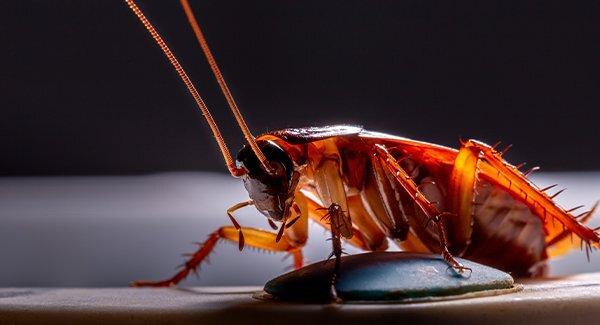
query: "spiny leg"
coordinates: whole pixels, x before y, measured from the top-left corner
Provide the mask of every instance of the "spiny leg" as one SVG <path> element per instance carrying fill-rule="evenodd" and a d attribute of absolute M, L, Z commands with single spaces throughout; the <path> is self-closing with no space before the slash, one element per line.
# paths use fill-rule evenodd
<path fill-rule="evenodd" d="M 332 277 L 331 292 L 332 300 L 338 300 L 337 294 L 335 288 L 335 284 L 339 275 L 339 271 L 341 260 L 341 238 L 349 239 L 353 237 L 353 224 L 348 209 L 345 185 L 341 173 L 341 168 L 340 155 L 337 147 L 333 141 L 322 141 L 320 151 L 324 158 L 309 167 L 313 169 L 313 179 L 315 188 L 320 199 L 327 208 L 332 235 L 333 255 L 336 256 L 336 265 Z"/>
<path fill-rule="evenodd" d="M 563 255 L 573 249 L 578 247 L 583 249 L 583 245 L 584 243 L 582 239 L 574 240 L 573 233 L 570 229 L 564 228 L 557 234 L 553 234 L 553 237 L 547 236 L 546 244 L 548 256 L 551 258 Z M 575 217 L 581 224 L 586 225 L 595 214 L 598 208 L 599 202 L 596 202 L 594 206 L 588 211 L 582 213 Z M 586 252 L 589 258 L 590 249 L 586 247 Z"/>
<path fill-rule="evenodd" d="M 184 263 L 182 269 L 173 276 L 167 279 L 160 281 L 134 281 L 131 286 L 140 287 L 160 287 L 173 286 L 177 284 L 188 276 L 191 271 L 196 272 L 198 268 L 214 248 L 219 239 L 226 239 L 235 242 L 239 242 L 239 231 L 242 230 L 245 236 L 245 244 L 250 247 L 269 251 L 280 252 L 287 252 L 293 255 L 295 266 L 298 267 L 302 265 L 302 254 L 301 247 L 292 246 L 285 235 L 279 242 L 275 241 L 277 234 L 266 231 L 247 227 L 242 227 L 238 230 L 234 227 L 229 226 L 227 227 L 222 227 L 210 234 L 206 242 L 200 244 L 200 248 L 195 253 L 191 254 L 189 259 Z"/>
<path fill-rule="evenodd" d="M 600 237 L 596 231 L 583 225 L 575 216 L 555 203 L 553 199 L 558 193 L 551 196 L 544 192 L 549 188 L 543 189 L 539 188 L 526 178 L 529 172 L 521 173 L 518 168 L 507 163 L 502 157 L 503 152 L 498 152 L 492 147 L 486 144 L 473 140 L 469 140 L 462 145 L 473 152 L 473 154 L 481 158 L 481 160 L 478 165 L 478 174 L 481 179 L 488 181 L 497 186 L 505 190 L 528 206 L 542 221 L 548 227 L 548 220 L 556 220 L 566 229 L 578 236 L 586 243 L 587 248 L 591 242 L 598 245 L 600 241 Z"/>
<path fill-rule="evenodd" d="M 493 147 L 475 140 L 470 140 L 461 143 L 461 148 L 455 160 L 454 167 L 449 184 L 452 212 L 456 213 L 459 218 L 451 218 L 451 222 L 454 238 L 461 245 L 470 235 L 474 203 L 476 181 L 480 179 L 501 188 L 526 205 L 543 223 L 546 240 L 547 254 L 551 257 L 559 256 L 578 246 L 585 244 L 586 252 L 591 252 L 590 243 L 598 243 L 598 237 L 595 229 L 591 229 L 585 226 L 596 210 L 597 204 L 590 210 L 575 217 L 571 212 L 581 207 L 566 210 L 557 205 L 552 199 L 559 193 L 550 196 L 544 192 L 557 184 L 541 189 L 528 180 L 527 175 L 537 167 L 523 173 L 518 168 L 524 165 L 512 166 L 502 158 L 507 149 L 500 152 Z M 581 241 L 573 241 L 573 234 L 579 237 Z"/>
<path fill-rule="evenodd" d="M 337 282 L 340 276 L 341 264 L 341 260 L 342 250 L 341 241 L 339 229 L 341 226 L 342 218 L 345 218 L 344 213 L 341 208 L 338 204 L 333 203 L 329 206 L 327 214 L 325 216 L 326 219 L 328 219 L 332 235 L 331 239 L 332 243 L 332 252 L 328 258 L 328 260 L 333 257 L 335 257 L 334 265 L 334 269 L 331 277 L 330 288 L 330 292 L 332 300 L 338 300 L 338 297 L 336 287 Z"/>
<path fill-rule="evenodd" d="M 201 262 L 205 259 L 212 250 L 216 244 L 221 235 L 220 231 L 227 228 L 223 227 L 209 235 L 208 241 L 200 245 L 200 249 L 196 253 L 191 255 L 191 259 L 183 264 L 184 268 L 174 276 L 172 278 L 162 281 L 152 282 L 154 281 L 136 281 L 132 283 L 132 286 L 164 286 L 175 285 L 187 276 L 190 271 L 196 271 Z M 255 203 L 251 200 L 247 200 L 236 204 L 228 208 L 226 212 L 238 234 L 237 242 L 239 250 L 243 250 L 245 241 L 241 226 L 239 224 L 234 217 L 233 213 L 238 210 L 249 205 L 253 205 Z"/>
<path fill-rule="evenodd" d="M 512 189 L 503 188 L 519 200 L 527 204 L 528 195 L 519 189 L 516 183 L 525 176 L 518 171 L 518 166 L 509 166 L 501 157 L 502 153 L 496 151 L 491 147 L 473 140 L 461 142 L 461 147 L 456 157 L 448 188 L 448 196 L 452 213 L 456 214 L 455 218 L 448 219 L 452 233 L 454 248 L 464 249 L 469 243 L 472 232 L 474 208 L 477 204 L 475 200 L 477 183 L 482 169 L 481 177 L 488 182 L 491 175 Z M 529 208 L 538 217 L 542 217 L 546 235 L 546 244 L 549 256 L 557 256 L 563 254 L 573 248 L 579 246 L 579 242 L 572 241 L 573 232 L 570 228 L 564 227 L 560 223 L 557 228 L 551 223 L 546 223 L 540 211 Z M 589 211 L 583 213 L 576 217 L 580 224 L 585 225 L 594 214 L 596 205 Z M 497 170 L 489 163 L 491 159 L 507 167 Z M 514 186 L 504 173 L 517 180 Z M 580 206 L 565 212 L 575 211 Z M 493 185 L 499 181 L 491 181 Z M 535 202 L 534 207 L 539 205 Z M 501 183 L 499 187 L 504 187 Z"/>
<path fill-rule="evenodd" d="M 418 186 L 408 174 L 400 165 L 396 159 L 391 155 L 383 145 L 374 145 L 375 154 L 380 160 L 384 166 L 386 166 L 395 177 L 401 186 L 426 215 L 428 219 L 432 221 L 436 226 L 439 238 L 441 249 L 441 254 L 445 261 L 458 273 L 462 273 L 466 270 L 471 270 L 458 262 L 450 252 L 448 248 L 448 243 L 446 231 L 446 227 L 442 219 L 453 215 L 446 212 L 439 212 L 432 201 L 431 203 L 420 190 Z"/>

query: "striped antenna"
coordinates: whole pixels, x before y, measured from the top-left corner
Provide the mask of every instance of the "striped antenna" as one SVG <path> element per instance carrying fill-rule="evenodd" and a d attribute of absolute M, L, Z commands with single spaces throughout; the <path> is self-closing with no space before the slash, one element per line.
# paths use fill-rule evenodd
<path fill-rule="evenodd" d="M 238 168 L 235 163 L 216 123 L 206 105 L 185 71 L 165 42 L 137 5 L 134 0 L 125 0 L 126 3 L 144 26 L 149 33 L 160 48 L 175 70 L 181 79 L 205 118 L 219 147 L 228 169 L 232 176 L 237 177 L 242 176 L 246 171 L 242 168 Z"/>

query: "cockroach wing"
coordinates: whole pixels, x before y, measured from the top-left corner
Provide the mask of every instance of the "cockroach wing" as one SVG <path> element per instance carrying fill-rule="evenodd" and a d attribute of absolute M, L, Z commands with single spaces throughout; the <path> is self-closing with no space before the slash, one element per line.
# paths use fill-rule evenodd
<path fill-rule="evenodd" d="M 454 164 L 458 151 L 455 149 L 444 146 L 397 136 L 377 132 L 363 131 L 358 135 L 362 141 L 371 146 L 378 144 L 385 146 L 391 153 L 398 152 L 403 156 L 408 157 L 419 164 L 424 165 L 433 173 L 440 177 L 444 174 L 449 174 Z"/>
<path fill-rule="evenodd" d="M 363 128 L 359 126 L 341 125 L 333 125 L 331 126 L 315 127 L 293 128 L 271 131 L 264 135 L 271 135 L 282 139 L 291 144 L 302 144 L 322 140 L 333 137 L 359 135 L 363 130 Z"/>
<path fill-rule="evenodd" d="M 458 151 L 448 147 L 377 132 L 366 131 L 361 126 L 341 125 L 333 125 L 331 126 L 296 128 L 290 128 L 271 131 L 264 134 L 259 137 L 261 139 L 269 139 L 269 136 L 281 139 L 291 144 L 303 144 L 335 137 L 343 138 L 357 136 L 366 144 L 380 144 L 385 146 L 391 150 L 397 149 L 408 155 L 413 159 L 418 160 L 423 164 L 431 163 L 435 165 L 443 164 L 452 166 Z"/>

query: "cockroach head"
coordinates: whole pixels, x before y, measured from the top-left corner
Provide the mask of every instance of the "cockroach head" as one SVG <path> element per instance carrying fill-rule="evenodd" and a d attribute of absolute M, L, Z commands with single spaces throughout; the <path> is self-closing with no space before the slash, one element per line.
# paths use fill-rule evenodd
<path fill-rule="evenodd" d="M 271 171 L 265 170 L 256 156 L 251 149 L 249 145 L 245 145 L 240 151 L 237 156 L 237 163 L 239 167 L 243 167 L 248 172 L 242 178 L 245 187 L 258 210 L 263 214 L 274 221 L 278 221 L 282 220 L 289 210 L 291 202 L 290 198 L 294 192 L 292 178 L 294 174 L 294 166 L 292 161 L 286 152 L 276 144 L 270 141 L 259 141 L 258 146 L 268 160 Z"/>

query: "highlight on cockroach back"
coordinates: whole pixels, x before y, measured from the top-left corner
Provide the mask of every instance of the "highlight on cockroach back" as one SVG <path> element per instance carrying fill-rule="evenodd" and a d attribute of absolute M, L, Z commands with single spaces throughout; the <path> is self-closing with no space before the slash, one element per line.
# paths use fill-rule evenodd
<path fill-rule="evenodd" d="M 452 269 L 459 274 L 467 274 L 470 270 L 457 261 L 455 255 L 504 270 L 518 276 L 543 275 L 547 260 L 581 246 L 589 253 L 600 241 L 598 231 L 585 226 L 597 209 L 597 203 L 589 211 L 574 214 L 579 207 L 566 210 L 553 201 L 560 192 L 546 194 L 556 185 L 540 188 L 527 178 L 537 167 L 521 173 L 522 165 L 513 166 L 502 158 L 509 148 L 497 150 L 498 144 L 491 146 L 476 140 L 461 141 L 458 149 L 365 130 L 360 127 L 343 125 L 276 130 L 254 137 L 246 124 L 211 52 L 187 0 L 181 0 L 181 4 L 203 52 L 236 120 L 247 142 L 234 161 L 217 125 L 189 77 L 167 45 L 133 0 L 125 0 L 127 4 L 150 34 L 181 78 L 209 125 L 231 175 L 242 180 L 250 199 L 233 205 L 226 212 L 233 226 L 224 226 L 211 233 L 207 239 L 174 276 L 161 281 L 135 281 L 133 286 L 169 286 L 178 284 L 192 271 L 196 271 L 220 239 L 237 242 L 241 251 L 245 246 L 292 254 L 295 268 L 303 267 L 302 249 L 308 239 L 308 221 L 313 220 L 331 233 L 335 265 L 331 283 L 332 294 L 335 295 L 335 283 L 341 267 L 342 241 L 366 251 L 385 251 L 391 242 L 405 251 L 440 254 Z M 241 226 L 233 215 L 236 210 L 252 205 L 266 217 L 274 232 Z"/>

